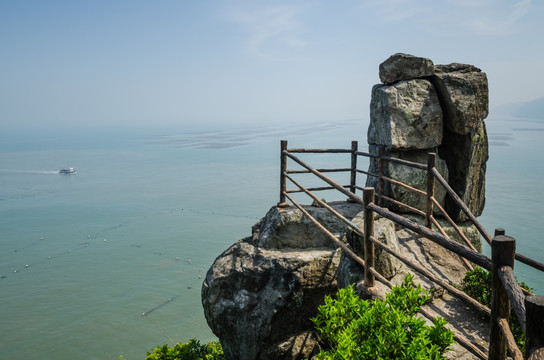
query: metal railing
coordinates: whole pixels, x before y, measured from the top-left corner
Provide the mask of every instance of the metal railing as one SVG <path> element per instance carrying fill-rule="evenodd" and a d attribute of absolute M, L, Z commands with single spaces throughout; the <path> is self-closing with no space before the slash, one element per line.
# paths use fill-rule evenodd
<path fill-rule="evenodd" d="M 480 223 L 435 167 L 436 154 L 429 153 L 426 165 L 386 156 L 384 147 L 378 147 L 378 155 L 359 151 L 357 142 L 353 141 L 350 149 L 288 149 L 286 140 L 281 143 L 280 186 L 280 199 L 278 206 L 288 206 L 287 199 L 302 212 L 336 244 L 358 263 L 364 267 L 364 286 L 373 287 L 376 279 L 391 288 L 392 284 L 374 269 L 374 247 L 377 246 L 471 305 L 481 312 L 491 316 L 490 327 L 489 357 L 460 334 L 455 334 L 456 340 L 474 354 L 483 359 L 506 359 L 507 349 L 514 359 L 524 359 L 507 324 L 511 305 L 526 336 L 526 355 L 529 360 L 544 359 L 544 296 L 536 296 L 520 287 L 515 279 L 513 271 L 514 259 L 544 272 L 544 264 L 515 252 L 515 239 L 504 234 L 504 230 L 497 229 L 493 238 Z M 492 303 L 491 310 L 452 285 L 448 279 L 439 278 L 423 267 L 390 248 L 374 237 L 373 223 L 374 212 L 418 234 L 459 255 L 469 270 L 474 263 L 492 273 Z M 342 221 L 363 239 L 364 260 L 310 215 L 290 194 L 303 192 Z M 488 257 L 477 251 L 464 233 L 436 199 L 434 194 L 435 180 L 441 185 L 491 247 L 492 257 Z M 348 200 L 363 205 L 365 229 L 360 229 L 313 193 L 324 190 L 336 190 L 347 196 Z M 328 153 L 351 154 L 351 168 L 315 169 L 295 155 L 297 153 Z M 426 172 L 426 190 L 419 189 L 386 176 L 385 167 L 387 162 L 398 164 Z M 403 203 L 384 194 L 386 182 L 401 187 L 426 198 L 425 211 Z M 425 218 L 425 227 L 384 207 L 384 200 Z M 295 174 L 313 174 L 328 186 L 306 188 L 293 178 Z M 435 207 L 454 229 L 464 244 L 451 240 L 434 215 Z M 357 168 L 357 159 L 361 156 L 378 160 L 378 175 Z M 375 201 L 375 189 L 371 187 L 361 187 L 357 185 L 357 173 L 377 178 L 377 205 Z M 350 185 L 341 185 L 324 175 L 324 173 L 350 172 Z M 289 170 L 287 166 L 288 158 L 305 170 Z M 287 180 L 295 185 L 297 189 L 287 189 Z M 356 195 L 356 190 L 363 190 L 363 198 Z M 423 314 L 432 320 L 432 316 L 423 309 Z M 432 229 L 433 224 L 438 232 Z"/>

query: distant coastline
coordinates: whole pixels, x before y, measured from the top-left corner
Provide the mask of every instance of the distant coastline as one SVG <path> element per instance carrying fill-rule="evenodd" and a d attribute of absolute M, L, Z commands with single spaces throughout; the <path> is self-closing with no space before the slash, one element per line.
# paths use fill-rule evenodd
<path fill-rule="evenodd" d="M 526 102 L 520 102 L 501 105 L 494 108 L 491 111 L 493 114 L 503 116 L 503 115 L 510 116 L 515 118 L 519 118 L 535 120 L 542 121 L 542 115 L 544 112 L 544 97 L 542 97 Z"/>

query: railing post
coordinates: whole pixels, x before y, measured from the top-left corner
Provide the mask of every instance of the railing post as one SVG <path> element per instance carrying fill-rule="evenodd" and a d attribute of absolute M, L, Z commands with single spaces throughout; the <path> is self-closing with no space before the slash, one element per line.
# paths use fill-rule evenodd
<path fill-rule="evenodd" d="M 351 146 L 351 166 L 350 187 L 350 192 L 354 193 L 355 195 L 356 191 L 356 184 L 357 164 L 357 160 L 358 142 L 356 141 L 352 141 Z M 351 198 L 347 200 L 350 201 Z"/>
<path fill-rule="evenodd" d="M 498 235 L 493 238 L 491 243 L 492 261 L 491 269 L 492 273 L 491 290 L 492 294 L 491 305 L 490 335 L 489 352 L 489 359 L 498 360 L 505 360 L 507 355 L 507 344 L 506 339 L 501 330 L 498 322 L 500 318 L 508 319 L 510 311 L 510 304 L 508 296 L 497 271 L 503 266 L 509 266 L 513 268 L 514 264 L 515 248 L 515 239 L 509 236 L 503 235 Z"/>
<path fill-rule="evenodd" d="M 436 153 L 428 152 L 427 175 L 427 202 L 426 213 L 425 226 L 431 230 L 431 217 L 433 213 L 433 204 L 432 199 L 434 196 L 434 187 L 435 179 L 432 170 L 435 166 L 436 162 Z"/>
<path fill-rule="evenodd" d="M 544 359 L 544 296 L 538 295 L 532 295 L 525 298 L 526 318 L 526 358 L 529 360 Z"/>
<path fill-rule="evenodd" d="M 383 158 L 385 155 L 385 146 L 381 144 L 378 148 L 378 163 L 379 167 L 378 172 L 379 177 L 378 178 L 378 204 L 379 206 L 383 206 L 383 199 L 385 182 L 383 177 L 385 176 L 385 161 Z"/>
<path fill-rule="evenodd" d="M 365 262 L 364 271 L 364 283 L 365 287 L 371 287 L 375 286 L 375 278 L 370 269 L 374 267 L 374 245 L 370 239 L 370 237 L 374 235 L 374 215 L 372 210 L 368 209 L 367 205 L 374 202 L 375 190 L 373 187 L 365 187 L 363 191 L 364 221 L 364 258 Z"/>
<path fill-rule="evenodd" d="M 501 235 L 505 235 L 505 229 L 501 228 L 496 228 L 494 234 L 495 237 Z"/>
<path fill-rule="evenodd" d="M 277 205 L 279 207 L 287 207 L 288 205 L 285 195 L 286 189 L 286 179 L 285 174 L 287 170 L 287 157 L 284 153 L 287 149 L 287 140 L 281 140 L 280 153 L 280 199 Z"/>

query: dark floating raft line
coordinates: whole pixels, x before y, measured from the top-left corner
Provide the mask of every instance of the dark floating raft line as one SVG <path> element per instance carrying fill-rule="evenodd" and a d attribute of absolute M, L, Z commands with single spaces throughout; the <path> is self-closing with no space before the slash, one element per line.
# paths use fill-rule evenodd
<path fill-rule="evenodd" d="M 174 296 L 170 298 L 166 301 L 145 312 L 142 313 L 142 316 L 147 316 L 156 310 L 157 310 L 171 302 L 179 296 L 177 295 Z"/>

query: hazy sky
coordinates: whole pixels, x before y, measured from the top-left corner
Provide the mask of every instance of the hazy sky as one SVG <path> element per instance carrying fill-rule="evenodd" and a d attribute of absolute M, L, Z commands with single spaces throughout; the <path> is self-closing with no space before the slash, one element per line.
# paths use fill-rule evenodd
<path fill-rule="evenodd" d="M 4 129 L 23 128 L 56 128 L 95 124 L 168 126 L 181 123 L 242 123 L 260 125 L 275 122 L 320 122 L 368 117 L 371 87 L 378 82 L 378 65 L 393 53 L 402 52 L 429 58 L 436 64 L 459 62 L 475 65 L 488 74 L 491 107 L 506 103 L 530 100 L 544 96 L 542 63 L 544 59 L 544 1 L 528 0 L 424 0 L 222 1 L 56 0 L 1 0 L 0 5 L 0 124 Z"/>

